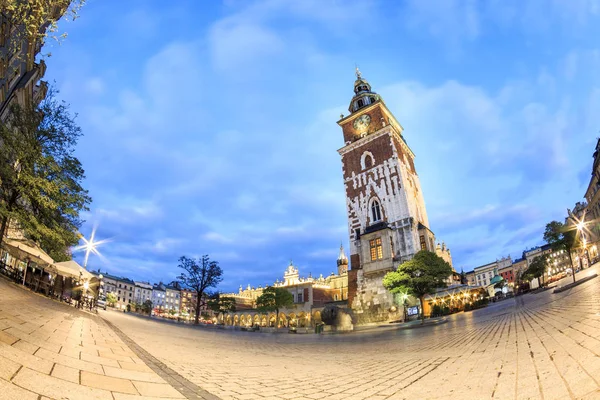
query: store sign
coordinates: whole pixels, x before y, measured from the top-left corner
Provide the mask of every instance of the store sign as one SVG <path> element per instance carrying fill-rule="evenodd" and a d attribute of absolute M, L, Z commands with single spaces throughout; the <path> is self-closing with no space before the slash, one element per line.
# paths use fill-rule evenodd
<path fill-rule="evenodd" d="M 413 306 L 415 307 L 409 307 L 407 312 L 408 316 L 417 315 L 419 314 L 419 307 L 417 306 Z"/>

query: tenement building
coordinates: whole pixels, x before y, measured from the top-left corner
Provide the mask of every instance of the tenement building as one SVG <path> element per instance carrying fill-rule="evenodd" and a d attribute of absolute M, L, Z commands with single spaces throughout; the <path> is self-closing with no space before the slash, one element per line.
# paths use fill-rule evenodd
<path fill-rule="evenodd" d="M 344 144 L 338 151 L 341 157 L 343 177 L 345 187 L 350 245 L 350 262 L 348 299 L 358 323 L 403 319 L 402 311 L 394 297 L 384 287 L 382 281 L 385 273 L 394 270 L 401 263 L 412 258 L 415 253 L 421 250 L 428 250 L 451 260 L 449 250 L 436 249 L 435 234 L 430 230 L 423 194 L 414 163 L 415 156 L 403 135 L 403 128 L 388 108 L 382 98 L 374 92 L 357 68 L 354 86 L 354 95 L 350 103 L 348 116 L 342 116 L 337 123 L 342 128 Z"/>
<path fill-rule="evenodd" d="M 45 75 L 46 66 L 43 60 L 36 62 L 36 57 L 40 52 L 43 43 L 37 35 L 28 35 L 24 25 L 15 25 L 15 18 L 8 13 L 0 12 L 0 120 L 5 121 L 12 103 L 23 105 L 33 102 L 38 103 L 44 98 L 47 92 L 47 83 L 39 80 Z M 65 10 L 56 6 L 48 20 L 39 28 L 40 32 L 44 32 L 51 23 L 60 19 Z"/>

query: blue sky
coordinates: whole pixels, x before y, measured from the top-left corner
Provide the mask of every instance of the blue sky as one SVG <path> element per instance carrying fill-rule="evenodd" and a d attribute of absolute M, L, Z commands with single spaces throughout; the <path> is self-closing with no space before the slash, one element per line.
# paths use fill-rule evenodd
<path fill-rule="evenodd" d="M 272 0 L 260 1 L 214 1 L 88 0 L 77 21 L 59 25 L 69 36 L 60 46 L 49 42 L 46 79 L 56 82 L 61 97 L 71 104 L 84 133 L 76 152 L 86 168 L 86 186 L 94 200 L 82 231 L 86 236 L 97 223 L 97 237 L 113 239 L 101 249 L 106 260 L 91 256 L 89 266 L 140 280 L 169 281 L 177 275 L 177 257 L 210 254 L 226 271 L 221 289 L 234 290 L 240 285 L 265 285 L 280 277 L 291 258 L 304 275 L 333 272 L 340 242 L 347 246 L 348 238 L 340 159 L 336 150 L 343 145 L 341 130 L 335 122 L 346 110 L 352 94 L 355 63 L 405 128 L 405 138 L 415 153 L 432 231 L 451 248 L 456 269 L 469 269 L 506 255 L 519 256 L 524 249 L 541 243 L 544 223 L 564 216 L 582 198 L 590 176 L 593 150 L 600 126 L 600 4 L 599 0 L 379 1 Z"/>

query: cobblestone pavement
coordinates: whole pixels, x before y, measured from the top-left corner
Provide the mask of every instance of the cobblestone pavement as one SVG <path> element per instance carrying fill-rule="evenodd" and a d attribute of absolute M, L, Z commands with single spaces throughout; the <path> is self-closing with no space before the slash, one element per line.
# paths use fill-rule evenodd
<path fill-rule="evenodd" d="M 106 312 L 102 314 L 153 356 L 194 383 L 223 399 L 504 399 L 600 399 L 600 277 L 559 294 L 547 291 L 493 304 L 484 309 L 453 315 L 446 324 L 418 329 L 376 332 L 372 331 L 330 336 L 273 334 L 216 330 L 174 325 L 116 312 Z M 580 275 L 588 274 L 591 270 L 584 270 Z"/>
<path fill-rule="evenodd" d="M 0 278 L 0 399 L 18 400 L 23 399 L 92 399 L 123 400 L 151 398 L 183 398 L 185 397 L 145 364 L 117 335 L 101 318 L 34 294 Z"/>

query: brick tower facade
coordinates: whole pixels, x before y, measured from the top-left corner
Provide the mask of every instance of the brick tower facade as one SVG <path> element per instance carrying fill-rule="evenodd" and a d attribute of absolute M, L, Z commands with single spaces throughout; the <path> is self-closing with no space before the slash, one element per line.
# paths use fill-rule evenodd
<path fill-rule="evenodd" d="M 419 180 L 414 164 L 414 155 L 403 136 L 403 130 L 380 96 L 371 90 L 370 85 L 357 69 L 353 97 L 349 107 L 350 115 L 341 118 L 337 123 L 342 129 L 345 146 L 338 150 L 341 157 L 346 195 L 350 244 L 350 263 L 348 300 L 359 323 L 403 319 L 403 307 L 398 307 L 392 295 L 383 287 L 382 280 L 385 274 L 413 256 L 417 251 L 424 249 L 435 252 L 435 236 L 429 228 L 428 218 Z"/>

